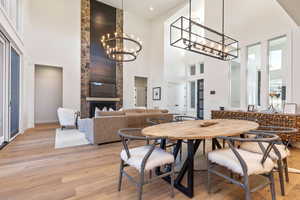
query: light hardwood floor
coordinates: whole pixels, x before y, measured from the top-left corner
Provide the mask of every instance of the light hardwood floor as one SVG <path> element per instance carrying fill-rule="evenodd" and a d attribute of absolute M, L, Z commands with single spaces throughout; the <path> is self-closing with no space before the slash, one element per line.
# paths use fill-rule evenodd
<path fill-rule="evenodd" d="M 132 200 L 136 199 L 136 191 L 134 186 L 125 178 L 124 179 L 122 192 L 117 192 L 117 180 L 119 168 L 119 154 L 121 147 L 120 143 L 116 143 L 99 146 L 85 146 L 55 150 L 54 147 L 56 125 L 43 125 L 20 136 L 13 142 L 0 152 L 0 200 L 76 200 L 80 199 L 85 200 Z M 214 178 L 213 183 L 213 194 L 208 195 L 206 188 L 206 173 L 202 172 L 195 174 L 195 195 L 194 199 L 227 200 L 243 199 L 243 193 L 241 189 L 218 178 Z M 145 186 L 144 195 L 144 200 L 164 200 L 170 199 L 169 186 L 164 181 L 160 180 L 151 184 Z M 287 193 L 286 197 L 280 197 L 277 176 L 276 177 L 277 199 L 300 199 L 300 175 L 290 174 L 290 182 L 286 187 Z M 292 149 L 292 155 L 289 160 L 290 166 L 300 168 L 300 150 Z M 253 194 L 253 199 L 258 200 L 270 199 L 269 189 L 267 188 Z M 185 200 L 189 199 L 176 190 L 175 200 Z M 262 180 L 255 177 L 251 182 L 255 184 Z"/>

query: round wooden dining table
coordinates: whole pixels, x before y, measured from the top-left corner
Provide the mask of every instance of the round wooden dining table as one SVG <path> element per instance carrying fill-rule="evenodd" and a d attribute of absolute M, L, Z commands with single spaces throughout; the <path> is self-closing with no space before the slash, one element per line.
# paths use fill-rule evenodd
<path fill-rule="evenodd" d="M 165 123 L 148 127 L 143 129 L 142 134 L 146 136 L 165 138 L 161 140 L 160 148 L 166 149 L 166 139 L 178 140 L 173 151 L 173 154 L 176 160 L 179 151 L 182 146 L 182 142 L 183 140 L 187 141 L 187 157 L 177 175 L 173 186 L 186 195 L 191 198 L 194 196 L 194 157 L 201 142 L 210 139 L 212 140 L 213 150 L 217 148 L 222 148 L 218 141 L 215 137 L 222 136 L 238 136 L 248 131 L 257 129 L 260 125 L 256 123 L 251 121 L 240 120 L 235 120 L 219 119 L 215 120 L 190 120 L 186 121 Z M 187 180 L 186 185 L 182 185 L 182 181 L 186 174 Z M 156 174 L 158 175 L 162 174 L 160 168 L 156 168 Z M 163 178 L 170 183 L 170 177 Z"/>

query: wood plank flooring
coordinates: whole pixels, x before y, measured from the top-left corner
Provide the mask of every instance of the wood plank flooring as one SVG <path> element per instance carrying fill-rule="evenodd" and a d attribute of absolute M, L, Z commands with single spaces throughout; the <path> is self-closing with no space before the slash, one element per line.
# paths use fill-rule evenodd
<path fill-rule="evenodd" d="M 20 136 L 0 152 L 0 200 L 109 200 L 131 200 L 136 199 L 136 192 L 135 187 L 124 177 L 122 192 L 117 192 L 117 180 L 119 168 L 119 154 L 121 147 L 121 143 L 116 143 L 98 146 L 91 145 L 72 148 L 54 149 L 55 133 L 56 124 L 50 125 L 40 125 L 35 129 L 31 130 Z M 206 187 L 206 173 L 200 172 L 195 174 L 195 195 L 194 199 L 225 200 L 230 200 L 243 199 L 243 193 L 241 189 L 219 178 L 213 178 L 213 194 L 208 195 Z M 171 199 L 169 185 L 159 179 L 158 181 L 145 186 L 144 193 L 144 200 L 167 200 Z M 287 195 L 284 197 L 280 196 L 278 179 L 276 174 L 277 199 L 282 200 L 287 199 L 300 200 L 300 175 L 290 174 L 290 183 L 286 185 Z M 292 149 L 292 155 L 289 160 L 290 167 L 300 168 L 300 150 Z M 267 188 L 252 194 L 254 200 L 264 200 L 271 199 L 268 187 Z M 174 199 L 179 200 L 189 200 L 184 195 L 177 191 Z M 252 180 L 253 184 L 259 183 L 261 180 L 256 177 Z M 134 170 L 129 171 L 135 174 Z"/>

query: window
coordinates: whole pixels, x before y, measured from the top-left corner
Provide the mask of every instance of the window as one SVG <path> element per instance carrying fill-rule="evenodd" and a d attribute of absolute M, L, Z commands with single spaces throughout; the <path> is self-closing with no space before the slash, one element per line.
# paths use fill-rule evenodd
<path fill-rule="evenodd" d="M 247 47 L 247 95 L 247 99 L 248 105 L 255 105 L 260 106 L 261 104 L 261 44 L 258 44 Z"/>
<path fill-rule="evenodd" d="M 0 0 L 1 7 L 2 6 L 5 10 L 6 6 L 6 0 Z"/>
<path fill-rule="evenodd" d="M 195 81 L 191 81 L 190 84 L 190 108 L 195 109 L 196 105 L 196 83 Z"/>
<path fill-rule="evenodd" d="M 8 15 L 8 17 L 11 21 L 16 29 L 16 30 L 20 32 L 21 30 L 21 0 L 0 0 L 0 6 L 7 12 L 4 14 Z"/>
<path fill-rule="evenodd" d="M 230 62 L 230 97 L 231 107 L 238 108 L 240 108 L 241 104 L 240 99 L 240 94 L 241 86 L 240 88 L 241 82 L 241 65 L 239 61 L 239 60 L 236 59 Z"/>
<path fill-rule="evenodd" d="M 269 55 L 269 61 L 268 65 L 269 69 L 269 104 L 273 106 L 276 109 L 282 109 L 282 88 L 284 85 L 283 72 L 285 56 L 285 52 L 287 40 L 286 36 L 278 38 L 269 41 L 268 45 Z"/>
<path fill-rule="evenodd" d="M 195 65 L 191 65 L 190 68 L 190 76 L 192 76 L 196 75 L 196 66 Z"/>
<path fill-rule="evenodd" d="M 204 72 L 204 63 L 200 63 L 199 66 L 199 70 L 200 74 L 203 74 Z"/>

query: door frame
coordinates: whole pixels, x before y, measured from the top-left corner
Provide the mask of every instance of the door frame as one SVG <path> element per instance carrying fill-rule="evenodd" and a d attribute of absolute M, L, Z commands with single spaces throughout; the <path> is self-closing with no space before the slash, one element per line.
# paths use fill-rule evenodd
<path fill-rule="evenodd" d="M 22 107 L 22 96 L 23 92 L 22 85 L 22 62 L 22 55 L 18 48 L 13 44 L 11 43 L 9 43 L 9 56 L 8 75 L 9 79 L 8 80 L 8 120 L 8 136 L 7 134 L 8 140 L 9 142 L 15 139 L 22 131 L 21 132 Z M 11 108 L 10 104 L 11 100 L 11 75 L 12 77 L 11 70 L 11 49 L 14 49 L 19 56 L 20 57 L 19 70 L 20 77 L 19 78 L 19 118 L 18 133 L 16 133 L 12 138 L 11 135 Z"/>
<path fill-rule="evenodd" d="M 1 131 L 3 131 L 3 135 L 4 136 L 0 137 L 0 145 L 4 143 L 6 141 L 7 131 L 7 119 L 9 119 L 5 116 L 7 116 L 7 102 L 5 97 L 7 97 L 7 60 L 8 62 L 7 55 L 7 51 L 8 41 L 2 33 L 0 31 L 0 42 L 3 43 L 4 47 L 3 58 L 3 71 L 2 78 L 3 90 L 1 95 L 0 98 L 2 97 L 3 105 L 0 105 L 1 106 L 2 106 L 3 115 L 2 118 L 2 122 L 3 126 Z"/>

